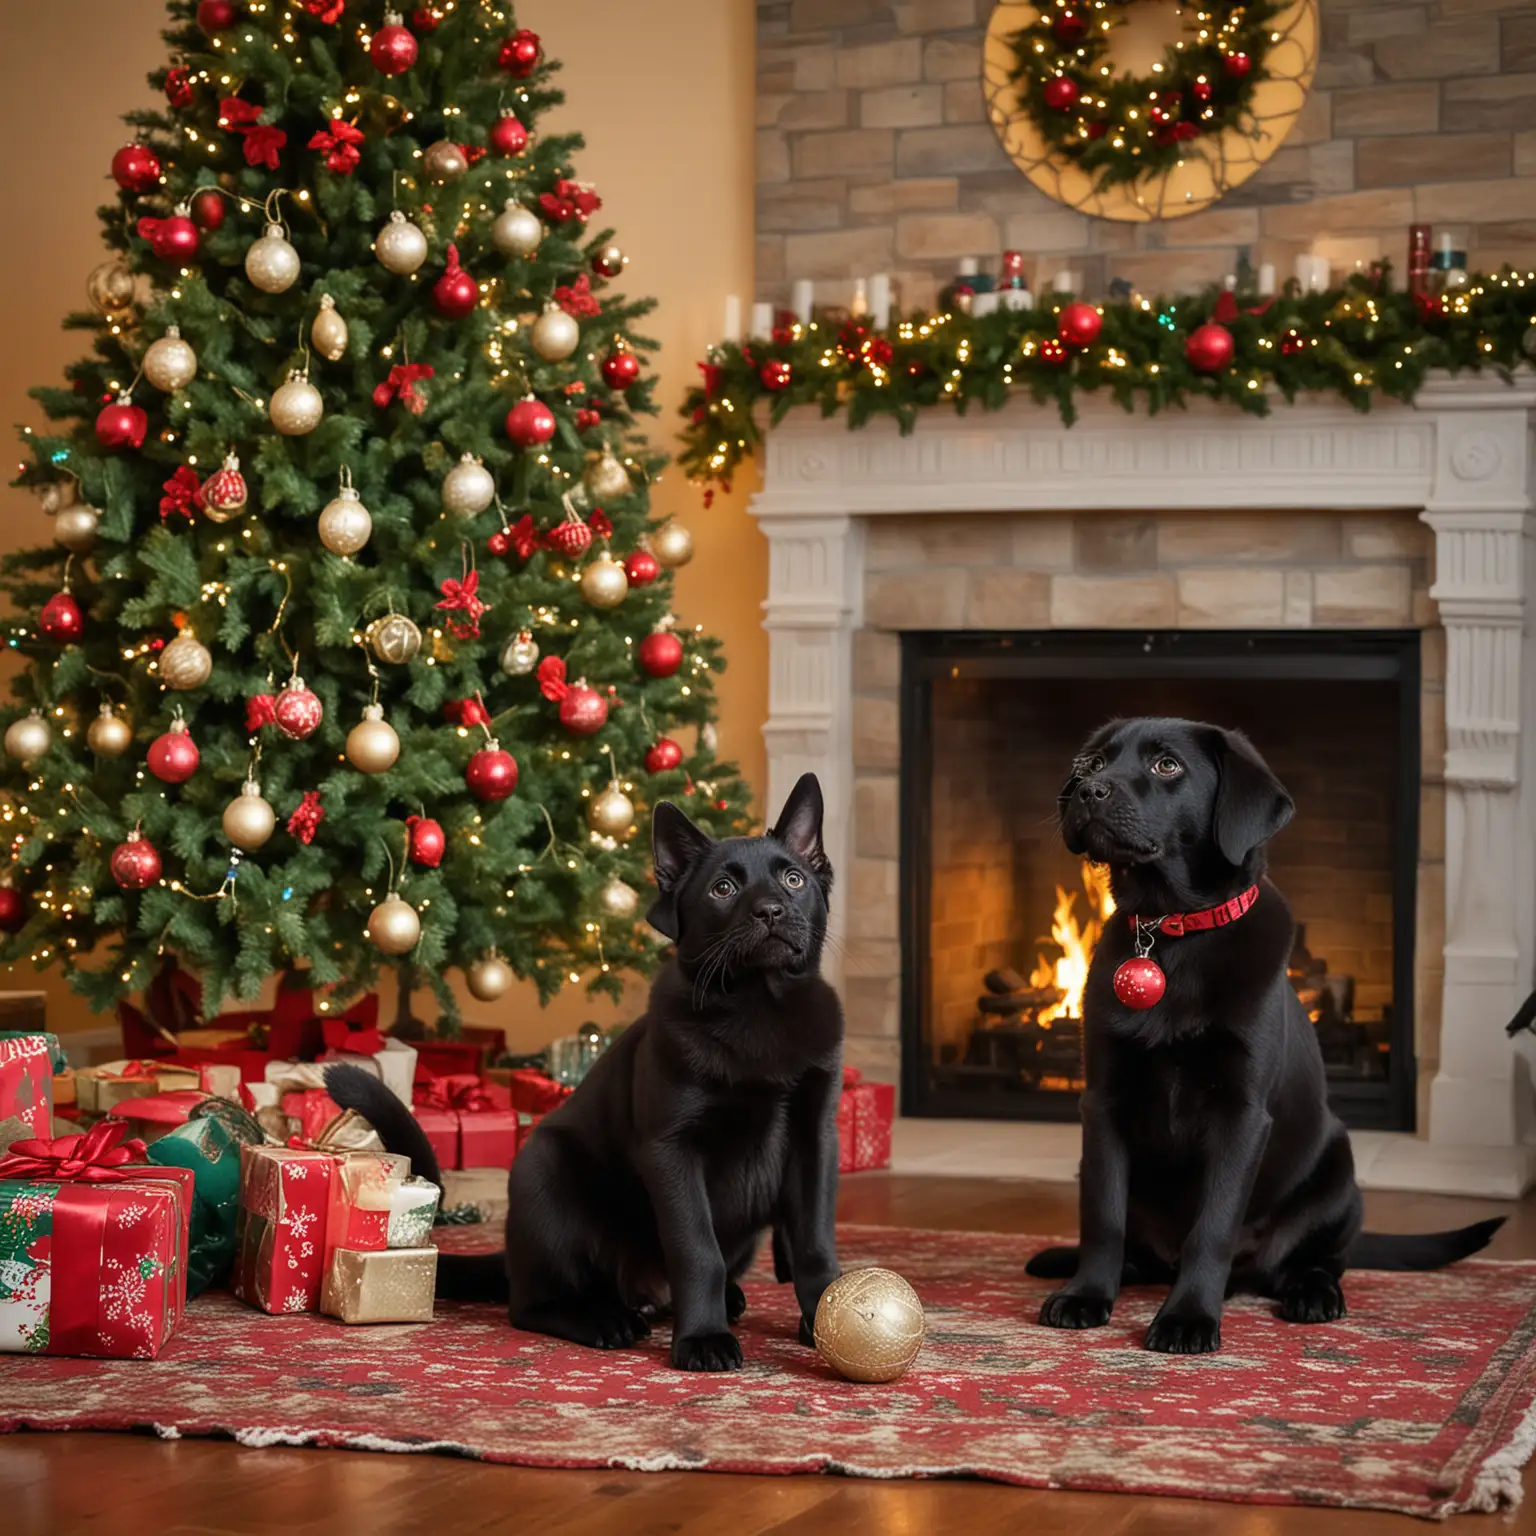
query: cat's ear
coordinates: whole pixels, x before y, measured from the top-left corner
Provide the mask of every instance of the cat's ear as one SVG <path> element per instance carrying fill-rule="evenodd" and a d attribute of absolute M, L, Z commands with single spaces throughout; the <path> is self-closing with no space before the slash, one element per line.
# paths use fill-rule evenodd
<path fill-rule="evenodd" d="M 672 802 L 659 802 L 654 809 L 652 823 L 653 860 L 658 896 L 646 917 L 650 925 L 668 938 L 677 940 L 680 930 L 676 901 L 677 888 L 691 865 L 705 852 L 714 846 L 714 840 L 698 827 Z"/>
<path fill-rule="evenodd" d="M 822 836 L 824 811 L 823 798 L 816 774 L 808 773 L 801 777 L 787 799 L 776 824 L 769 835 L 781 844 L 813 873 L 825 892 L 830 892 L 833 871 L 824 849 Z"/>

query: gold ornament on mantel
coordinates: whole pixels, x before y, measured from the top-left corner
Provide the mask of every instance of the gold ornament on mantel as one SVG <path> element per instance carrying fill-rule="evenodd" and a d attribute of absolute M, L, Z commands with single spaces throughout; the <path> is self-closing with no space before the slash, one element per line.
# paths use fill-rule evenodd
<path fill-rule="evenodd" d="M 380 951 L 389 955 L 405 954 L 413 948 L 420 938 L 421 926 L 418 911 L 396 894 L 392 893 L 371 911 L 367 926 L 367 934 Z"/>
<path fill-rule="evenodd" d="M 895 1272 L 877 1267 L 848 1271 L 826 1288 L 818 1305 L 814 1321 L 815 1346 L 822 1357 L 844 1379 L 862 1383 L 886 1383 L 899 1378 L 916 1359 L 925 1337 L 925 1321 L 921 1302 L 912 1287 Z"/>
<path fill-rule="evenodd" d="M 348 324 L 336 308 L 334 299 L 328 294 L 323 294 L 319 299 L 320 308 L 311 326 L 311 342 L 316 352 L 327 361 L 335 362 L 344 357 L 349 343 Z"/>

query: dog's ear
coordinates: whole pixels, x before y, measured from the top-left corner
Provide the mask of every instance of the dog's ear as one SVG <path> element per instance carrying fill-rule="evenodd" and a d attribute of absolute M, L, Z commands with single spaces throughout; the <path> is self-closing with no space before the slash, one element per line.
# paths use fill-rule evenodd
<path fill-rule="evenodd" d="M 1289 823 L 1295 813 L 1294 801 L 1246 736 L 1237 731 L 1217 730 L 1213 749 L 1218 775 L 1218 783 L 1212 831 L 1222 854 L 1233 866 L 1241 866 L 1256 847 L 1268 841 Z"/>
<path fill-rule="evenodd" d="M 697 826 L 672 802 L 657 803 L 653 813 L 652 830 L 654 871 L 659 895 L 647 914 L 648 924 L 673 941 L 678 940 L 680 929 L 676 900 L 677 889 L 690 866 L 703 854 L 714 846 L 714 840 Z"/>
<path fill-rule="evenodd" d="M 824 803 L 818 780 L 814 773 L 807 773 L 800 778 L 787 799 L 778 820 L 769 835 L 783 846 L 812 872 L 825 894 L 830 893 L 833 871 L 823 846 Z"/>

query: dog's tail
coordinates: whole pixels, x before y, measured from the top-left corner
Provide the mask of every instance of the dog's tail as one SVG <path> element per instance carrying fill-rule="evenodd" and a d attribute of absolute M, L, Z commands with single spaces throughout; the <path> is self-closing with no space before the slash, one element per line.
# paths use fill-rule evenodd
<path fill-rule="evenodd" d="M 1031 1257 L 1025 1267 L 1027 1275 L 1045 1279 L 1066 1279 L 1075 1275 L 1079 1260 L 1079 1248 L 1075 1246 L 1058 1246 L 1041 1250 Z"/>
<path fill-rule="evenodd" d="M 380 1079 L 351 1064 L 337 1064 L 326 1071 L 326 1090 L 338 1105 L 355 1110 L 370 1122 L 388 1151 L 409 1156 L 413 1173 L 442 1187 L 443 1180 L 436 1156 L 416 1117 Z M 508 1289 L 504 1252 L 477 1254 L 439 1253 L 436 1290 L 440 1297 L 456 1300 L 506 1302 Z"/>
<path fill-rule="evenodd" d="M 1451 1231 L 1423 1234 L 1387 1234 L 1361 1232 L 1345 1251 L 1346 1268 L 1392 1271 L 1420 1271 L 1440 1268 L 1467 1257 L 1485 1247 L 1504 1222 L 1505 1217 L 1497 1217 Z"/>

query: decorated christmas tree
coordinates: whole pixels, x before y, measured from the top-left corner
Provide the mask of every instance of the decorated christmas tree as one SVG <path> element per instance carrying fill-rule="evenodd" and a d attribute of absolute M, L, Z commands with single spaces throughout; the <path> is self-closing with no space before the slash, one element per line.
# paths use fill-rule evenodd
<path fill-rule="evenodd" d="M 647 486 L 662 465 L 635 426 L 652 407 L 639 324 L 648 307 L 614 291 L 625 260 L 571 161 L 580 139 L 540 134 L 556 66 L 502 3 L 447 0 L 402 19 L 376 0 L 291 0 L 288 5 L 172 0 L 162 110 L 131 115 L 135 136 L 112 160 L 119 196 L 100 216 L 112 255 L 88 279 L 93 310 L 68 321 L 95 340 L 64 386 L 34 391 L 53 426 L 27 434 L 23 476 L 53 514 L 56 545 L 7 558 L 8 643 L 28 660 L 6 717 L 3 820 L 14 861 L 0 899 L 7 958 L 59 964 L 98 1007 L 145 987 L 168 954 L 203 978 L 205 1014 L 295 968 L 344 1002 L 397 966 L 405 989 L 430 983 L 451 1018 L 455 968 L 482 999 L 530 977 L 545 998 L 567 983 L 618 993 L 624 972 L 649 969 L 658 949 L 643 920 L 650 806 L 670 797 L 717 835 L 746 828 L 746 789 L 711 753 L 716 643 L 673 620 L 671 571 L 690 557 L 687 530 L 649 518 Z"/>

